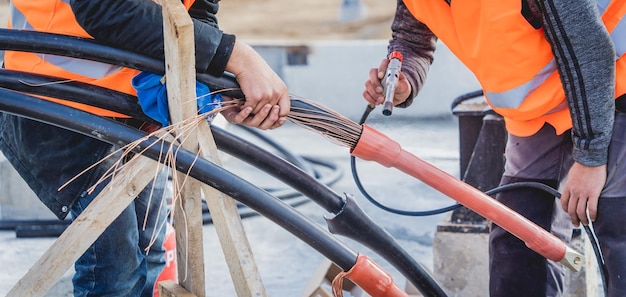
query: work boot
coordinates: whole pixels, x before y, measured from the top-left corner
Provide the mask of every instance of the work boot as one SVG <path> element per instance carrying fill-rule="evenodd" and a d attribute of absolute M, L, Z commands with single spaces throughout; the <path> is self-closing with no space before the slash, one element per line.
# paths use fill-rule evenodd
<path fill-rule="evenodd" d="M 553 297 L 562 296 L 564 289 L 564 283 L 565 271 L 562 265 L 549 260 L 527 247 L 524 242 L 495 224 L 492 224 L 489 243 L 490 263 L 489 288 L 491 297 L 509 297 L 513 296 L 534 297 Z M 557 202 L 554 196 L 544 190 L 532 188 L 522 188 L 503 192 L 497 195 L 497 200 L 547 230 L 567 241 L 571 238 L 572 226 L 564 212 L 557 206 Z M 504 176 L 500 184 L 508 184 L 516 182 L 531 181 L 540 182 L 554 188 L 558 183 L 554 180 L 532 180 L 508 177 Z"/>
<path fill-rule="evenodd" d="M 594 229 L 600 245 L 608 275 L 606 282 L 608 286 L 608 297 L 621 297 L 626 296 L 626 197 L 616 198 L 607 198 L 601 197 L 598 204 L 598 213 L 596 221 L 592 223 Z"/>

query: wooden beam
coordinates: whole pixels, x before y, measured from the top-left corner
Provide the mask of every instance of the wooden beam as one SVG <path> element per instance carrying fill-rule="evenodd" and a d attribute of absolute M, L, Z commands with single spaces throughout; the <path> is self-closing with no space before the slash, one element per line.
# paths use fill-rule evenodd
<path fill-rule="evenodd" d="M 238 296 L 254 296 L 263 297 L 268 295 L 263 284 L 246 235 L 237 208 L 236 201 L 232 198 L 205 184 L 202 184 L 202 189 L 206 199 L 217 234 L 219 238 L 224 255 L 229 268 L 236 292 Z M 203 157 L 221 166 L 218 156 L 218 151 L 211 131 L 207 125 L 200 125 L 199 130 L 200 134 L 205 136 L 200 138 L 200 145 Z"/>
<path fill-rule="evenodd" d="M 179 0 L 159 0 L 162 7 L 164 36 L 166 72 L 166 82 L 170 117 L 173 125 L 184 122 L 185 120 L 194 118 L 197 114 L 195 87 L 195 52 L 194 45 L 193 22 Z M 174 189 L 174 225 L 176 234 L 178 281 L 181 286 L 196 296 L 205 297 L 205 281 L 202 230 L 202 201 L 200 183 L 194 179 L 188 178 L 185 174 L 176 172 L 173 185 Z M 199 152 L 197 129 L 187 129 L 184 135 L 179 138 L 182 147 L 192 152 Z"/>
<path fill-rule="evenodd" d="M 33 297 L 44 296 L 50 289 L 74 263 L 96 240 L 104 231 L 128 206 L 153 178 L 160 165 L 153 160 L 143 157 L 139 157 L 124 165 L 112 180 L 76 219 L 68 227 L 9 292 L 6 296 L 29 296 Z"/>
<path fill-rule="evenodd" d="M 171 280 L 167 280 L 159 282 L 158 287 L 159 297 L 195 297 L 195 295 L 191 293 L 179 285 L 175 282 Z"/>
<path fill-rule="evenodd" d="M 238 296 L 268 296 L 261 281 L 237 208 L 235 200 L 222 194 L 209 186 L 190 179 L 185 184 L 182 208 L 186 212 L 187 224 L 185 230 L 176 226 L 177 240 L 177 251 L 188 249 L 187 255 L 178 251 L 179 259 L 179 281 L 182 286 L 198 296 L 204 296 L 204 288 L 199 290 L 200 285 L 204 286 L 204 272 L 198 267 L 190 267 L 191 264 L 203 263 L 202 255 L 201 204 L 197 190 L 202 189 L 232 277 Z M 179 123 L 197 116 L 195 86 L 195 56 L 193 26 L 191 19 L 178 0 L 159 0 L 163 8 L 166 63 L 166 77 L 170 114 L 173 123 Z M 207 122 L 202 121 L 193 129 L 186 129 L 183 147 L 196 153 L 200 148 L 200 156 L 221 166 L 217 149 Z M 175 219 L 177 226 L 181 217 L 181 212 L 176 212 Z M 185 248 L 180 241 L 189 242 Z"/>

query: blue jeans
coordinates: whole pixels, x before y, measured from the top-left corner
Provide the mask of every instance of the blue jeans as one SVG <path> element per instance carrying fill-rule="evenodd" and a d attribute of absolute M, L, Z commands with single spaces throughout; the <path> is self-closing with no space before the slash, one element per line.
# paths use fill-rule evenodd
<path fill-rule="evenodd" d="M 163 198 L 165 173 L 161 173 L 156 182 L 147 186 L 138 196 L 103 233 L 96 241 L 75 263 L 76 272 L 73 278 L 74 296 L 139 296 L 146 297 L 153 296 L 153 287 L 165 264 L 165 249 L 163 245 L 166 227 L 165 223 L 167 206 Z M 80 198 L 71 210 L 72 217 L 76 218 L 98 194 L 102 186 L 93 193 Z"/>
<path fill-rule="evenodd" d="M 83 135 L 39 122 L 6 114 L 0 112 L 0 150 L 43 203 L 61 219 L 71 212 L 73 218 L 77 217 L 98 194 L 105 183 L 88 195 L 85 191 L 95 183 L 110 166 L 112 161 L 105 162 L 81 175 L 60 191 L 59 187 L 88 167 L 106 156 L 111 150 L 111 145 Z M 75 264 L 76 273 L 73 280 L 75 296 L 152 296 L 154 283 L 165 265 L 165 252 L 162 246 L 165 234 L 166 205 L 159 206 L 163 200 L 163 193 L 167 175 L 162 171 L 154 183 L 154 190 L 149 184 L 105 231 Z M 149 244 L 156 226 L 156 241 Z M 146 212 L 148 221 L 143 229 Z"/>

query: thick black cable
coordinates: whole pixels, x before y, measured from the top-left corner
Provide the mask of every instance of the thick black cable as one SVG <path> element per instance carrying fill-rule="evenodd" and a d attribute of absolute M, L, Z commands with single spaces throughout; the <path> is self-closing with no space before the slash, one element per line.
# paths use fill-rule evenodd
<path fill-rule="evenodd" d="M 48 54 L 82 59 L 147 71 L 159 74 L 165 74 L 165 65 L 164 61 L 128 50 L 115 48 L 91 39 L 36 31 L 7 29 L 0 28 L 0 50 L 8 50 Z M 221 94 L 238 98 L 244 97 L 236 81 L 232 75 L 227 73 L 219 77 L 204 73 L 197 73 L 197 80 L 209 86 L 210 90 L 220 90 Z"/>
<path fill-rule="evenodd" d="M 142 64 L 137 66 L 137 61 L 130 58 L 133 54 L 122 50 L 112 49 L 104 45 L 96 44 L 93 40 L 85 39 L 68 38 L 49 33 L 35 32 L 36 38 L 31 35 L 28 43 L 21 42 L 12 43 L 9 49 L 48 53 L 79 58 L 92 59 L 106 63 L 124 66 L 146 71 L 150 68 L 142 68 Z M 390 245 L 386 249 L 382 249 L 382 242 L 394 239 L 383 231 L 378 233 L 381 242 L 373 244 L 379 249 L 375 250 L 389 261 L 417 287 L 423 293 L 428 296 L 446 296 L 445 293 L 426 271 L 398 245 L 395 245 L 396 250 L 393 249 L 394 245 Z M 234 78 L 228 75 L 218 78 L 203 74 L 198 74 L 197 79 L 206 84 L 213 90 L 234 89 L 225 95 L 242 98 L 243 96 Z M 337 209 L 338 217 L 344 210 L 344 199 L 338 199 L 316 200 L 320 205 L 330 207 L 330 209 Z M 13 39 L 21 39 L 20 35 L 13 32 L 0 31 L 0 46 L 6 46 L 5 42 L 7 35 Z M 152 62 L 151 66 L 155 73 L 162 73 L 164 63 L 147 58 L 148 62 Z M 312 113 L 316 112 L 315 107 L 295 100 L 292 105 L 300 108 L 304 107 Z M 107 58 L 103 58 L 96 54 L 94 58 L 93 51 L 102 53 L 103 47 Z M 83 54 L 83 47 L 91 49 L 88 54 Z M 78 41 L 82 46 L 78 48 L 71 44 Z M 52 35 L 54 42 L 47 41 Z M 324 185 L 313 188 L 323 189 Z M 42 43 L 39 39 L 47 39 Z M 336 126 L 340 123 L 331 122 Z M 58 46 L 59 42 L 65 46 Z M 44 49 L 38 46 L 43 44 Z M 116 56 L 110 56 L 113 52 Z M 304 174 L 305 178 L 310 176 Z M 225 193 L 231 195 L 234 193 Z M 390 255 L 389 251 L 393 251 Z"/>
<path fill-rule="evenodd" d="M 17 91 L 38 95 L 56 98 L 89 105 L 110 110 L 120 111 L 136 120 L 157 123 L 145 115 L 141 109 L 136 97 L 110 89 L 76 81 L 67 81 L 57 77 L 49 76 L 14 70 L 0 69 L 0 86 Z M 276 142 L 255 130 L 240 126 L 243 129 L 265 142 L 285 156 L 288 160 L 316 177 L 321 181 L 329 185 L 337 181 L 342 174 L 336 165 L 318 160 L 309 162 L 304 158 L 294 154 Z M 290 189 L 279 190 L 265 189 L 284 200 L 298 196 L 300 194 Z M 323 176 L 311 165 L 313 164 L 329 168 L 333 171 L 330 175 Z M 257 212 L 244 212 L 245 206 L 239 205 L 242 212 L 242 217 L 250 217 Z M 211 223 L 210 214 L 204 214 L 204 223 Z M 293 202 L 292 206 L 301 205 L 306 201 L 300 201 Z"/>
<path fill-rule="evenodd" d="M 286 161 L 232 134 L 228 139 L 224 139 L 224 130 L 218 127 L 212 127 L 213 134 L 220 150 L 243 160 L 285 182 L 309 197 L 329 212 L 336 214 L 335 218 L 343 217 L 342 214 L 346 208 L 346 201 L 326 186 L 315 182 L 314 178 Z M 371 221 L 367 215 L 362 213 L 349 223 L 361 225 L 360 231 L 368 231 L 368 237 L 351 237 L 352 234 L 340 234 L 349 237 L 372 249 L 390 263 L 427 296 L 445 296 L 438 284 L 421 265 L 404 250 L 398 244 L 388 233 Z"/>
<path fill-rule="evenodd" d="M 305 242 L 346 271 L 352 268 L 355 264 L 357 255 L 342 242 L 298 212 L 291 208 L 282 201 L 225 169 L 202 158 L 197 158 L 195 154 L 169 143 L 150 137 L 144 132 L 118 122 L 65 106 L 12 91 L 0 89 L 0 110 L 12 114 L 49 124 L 66 129 L 115 145 L 123 146 L 141 139 L 140 143 L 132 150 L 154 160 L 164 160 L 164 152 L 160 147 L 171 145 L 176 152 L 176 160 L 175 169 L 197 179 L 255 210 Z"/>
<path fill-rule="evenodd" d="M 124 110 L 125 114 L 137 120 L 157 124 L 159 123 L 145 115 L 137 101 L 137 97 L 114 90 L 105 88 L 90 84 L 77 81 L 69 81 L 61 78 L 2 68 L 0 71 L 0 87 L 36 95 L 52 97 L 89 105 L 108 110 Z"/>
<path fill-rule="evenodd" d="M 195 154 L 173 145 L 173 151 L 177 151 L 175 169 L 181 172 L 189 172 L 189 175 L 243 203 L 279 225 L 305 242 L 346 271 L 354 266 L 357 256 L 341 242 L 275 197 L 224 169 L 202 158 L 197 159 Z M 123 146 L 138 139 L 143 139 L 133 150 L 154 160 L 163 160 L 161 146 L 153 144 L 160 142 L 153 137 L 147 138 L 144 132 L 115 121 L 99 117 L 92 114 L 47 101 L 11 91 L 0 89 L 0 110 L 67 129 L 112 144 Z M 400 254 L 382 254 L 426 296 L 447 296 L 430 275 L 413 259 L 400 248 Z M 279 157 L 276 161 L 283 160 L 288 168 L 301 172 L 304 178 L 314 178 Z M 401 266 L 399 259 L 409 260 Z M 161 141 L 166 147 L 171 144 Z M 323 184 L 314 188 L 325 188 Z M 219 133 L 215 133 L 216 139 Z"/>

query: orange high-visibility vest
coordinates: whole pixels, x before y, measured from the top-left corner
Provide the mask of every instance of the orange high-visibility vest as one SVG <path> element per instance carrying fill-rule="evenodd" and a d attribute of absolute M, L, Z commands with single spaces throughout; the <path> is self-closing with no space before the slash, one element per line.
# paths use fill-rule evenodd
<path fill-rule="evenodd" d="M 132 69 L 97 62 L 58 56 L 24 52 L 6 51 L 4 60 L 5 68 L 60 77 L 70 80 L 74 80 L 92 84 L 130 94 L 137 95 L 131 84 L 131 80 L 139 71 Z M 8 28 L 23 30 L 29 30 L 47 32 L 88 38 L 92 38 L 77 22 L 68 1 L 58 0 L 35 1 L 29 0 L 13 0 L 10 13 Z M 129 117 L 119 113 L 78 103 L 53 98 L 43 97 L 43 98 L 103 116 L 114 117 Z M 186 0 L 182 2 L 188 10 L 195 0 Z"/>
<path fill-rule="evenodd" d="M 450 6 L 444 0 L 403 0 L 414 17 L 429 27 L 432 31 L 475 75 L 483 88 L 488 104 L 498 113 L 504 117 L 507 129 L 511 134 L 522 137 L 533 135 L 546 123 L 552 125 L 560 135 L 572 127 L 571 119 L 554 57 L 543 31 L 534 29 L 521 14 L 521 0 L 489 1 L 483 0 L 461 1 L 452 1 Z M 626 12 L 626 1 L 612 0 L 601 8 L 602 20 L 611 36 L 616 49 L 616 97 L 626 93 L 626 20 L 622 19 Z"/>

